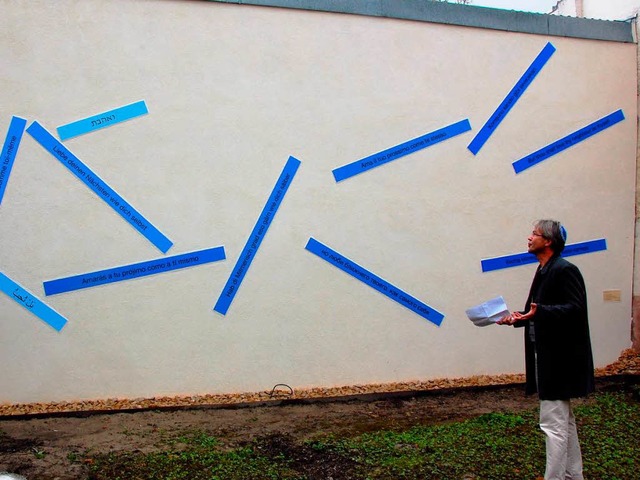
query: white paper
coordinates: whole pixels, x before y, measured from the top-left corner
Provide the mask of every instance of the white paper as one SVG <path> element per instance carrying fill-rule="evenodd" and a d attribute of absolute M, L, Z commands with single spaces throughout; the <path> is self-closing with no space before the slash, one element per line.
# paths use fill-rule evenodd
<path fill-rule="evenodd" d="M 466 313 L 468 317 L 475 325 L 480 327 L 494 324 L 505 316 L 510 314 L 506 304 L 502 296 L 499 296 L 466 310 Z"/>

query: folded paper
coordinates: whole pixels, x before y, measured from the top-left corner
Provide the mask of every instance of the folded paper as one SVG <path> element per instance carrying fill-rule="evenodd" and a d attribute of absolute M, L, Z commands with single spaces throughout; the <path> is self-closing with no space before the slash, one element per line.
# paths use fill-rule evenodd
<path fill-rule="evenodd" d="M 475 325 L 480 327 L 494 324 L 510 313 L 502 296 L 499 296 L 466 310 L 466 313 L 468 317 Z"/>

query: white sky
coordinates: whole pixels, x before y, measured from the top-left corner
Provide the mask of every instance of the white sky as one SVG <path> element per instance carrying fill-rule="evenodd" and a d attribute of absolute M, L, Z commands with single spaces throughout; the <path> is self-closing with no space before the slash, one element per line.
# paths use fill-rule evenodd
<path fill-rule="evenodd" d="M 558 0 L 471 0 L 471 4 L 475 6 L 480 6 L 513 10 L 541 13 L 549 13 L 556 4 Z"/>

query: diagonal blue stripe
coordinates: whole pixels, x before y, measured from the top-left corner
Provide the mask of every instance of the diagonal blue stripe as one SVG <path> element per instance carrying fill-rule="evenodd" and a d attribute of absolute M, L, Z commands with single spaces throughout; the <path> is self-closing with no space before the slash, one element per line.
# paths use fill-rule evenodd
<path fill-rule="evenodd" d="M 26 120 L 19 117 L 13 116 L 10 124 L 0 157 L 0 204 L 1 204 L 8 182 L 15 158 L 17 154 L 21 141 L 26 124 Z"/>
<path fill-rule="evenodd" d="M 481 261 L 482 272 L 486 272 L 536 263 L 537 259 L 533 254 L 526 252 L 482 260 Z M 598 239 L 589 241 L 566 245 L 562 255 L 563 257 L 567 257 L 607 250 L 606 239 Z"/>
<path fill-rule="evenodd" d="M 212 248 L 138 263 L 97 271 L 82 274 L 43 282 L 44 291 L 46 296 L 112 283 L 128 280 L 209 263 L 225 259 L 224 246 Z"/>
<path fill-rule="evenodd" d="M 110 187 L 37 122 L 33 122 L 27 129 L 28 133 L 46 150 L 59 161 L 96 194 L 102 200 L 153 244 L 164 254 L 174 244 L 117 193 Z"/>
<path fill-rule="evenodd" d="M 395 146 L 346 165 L 336 168 L 332 172 L 337 183 L 341 181 L 387 163 L 446 140 L 472 129 L 467 119 L 458 122 Z"/>
<path fill-rule="evenodd" d="M 294 157 L 290 156 L 267 201 L 232 271 L 230 276 L 223 289 L 215 305 L 213 310 L 225 316 L 238 290 L 279 207 L 296 173 L 301 162 Z"/>
<path fill-rule="evenodd" d="M 508 113 L 522 95 L 556 50 L 552 43 L 547 43 L 543 49 L 500 104 L 495 111 L 476 135 L 467 148 L 475 155 L 476 155 Z"/>
<path fill-rule="evenodd" d="M 57 331 L 61 331 L 67 322 L 65 318 L 40 300 L 28 291 L 12 280 L 0 271 L 0 289 L 10 298 L 45 322 Z"/>
<path fill-rule="evenodd" d="M 559 153 L 620 122 L 625 118 L 622 110 L 618 110 L 612 113 L 553 143 L 531 154 L 526 156 L 512 164 L 516 174 L 520 173 L 525 170 Z"/>
<path fill-rule="evenodd" d="M 374 289 L 426 319 L 439 326 L 444 318 L 443 314 L 430 307 L 414 297 L 406 293 L 349 259 L 314 239 L 310 238 L 305 248 L 312 253 Z"/>
<path fill-rule="evenodd" d="M 148 113 L 146 104 L 143 100 L 101 113 L 58 127 L 57 130 L 59 137 L 62 141 L 77 136 L 114 125 Z"/>

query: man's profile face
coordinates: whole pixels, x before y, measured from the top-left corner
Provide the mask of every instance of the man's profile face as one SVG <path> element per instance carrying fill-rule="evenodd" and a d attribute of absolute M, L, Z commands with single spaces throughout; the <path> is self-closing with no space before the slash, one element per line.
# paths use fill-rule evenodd
<path fill-rule="evenodd" d="M 534 254 L 538 253 L 544 250 L 551 245 L 551 241 L 547 239 L 543 236 L 539 228 L 534 228 L 529 237 L 528 238 L 528 252 Z"/>

